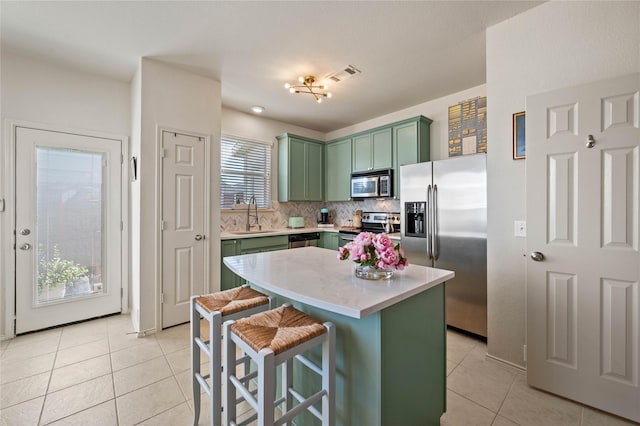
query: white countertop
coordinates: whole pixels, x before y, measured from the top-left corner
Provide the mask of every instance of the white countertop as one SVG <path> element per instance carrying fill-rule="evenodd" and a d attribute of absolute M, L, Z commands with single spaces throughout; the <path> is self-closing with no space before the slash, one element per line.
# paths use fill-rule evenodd
<path fill-rule="evenodd" d="M 450 271 L 410 264 L 404 271 L 396 271 L 391 279 L 374 281 L 357 278 L 353 274 L 354 263 L 348 260 L 340 261 L 337 257 L 337 251 L 315 247 L 303 247 L 293 249 L 225 257 L 224 262 L 232 271 L 249 282 L 284 297 L 312 306 L 332 312 L 359 319 L 365 317 L 429 289 L 454 277 L 454 273 Z"/>
<path fill-rule="evenodd" d="M 266 230 L 263 232 L 256 231 L 248 234 L 236 234 L 232 232 L 226 231 L 221 232 L 220 237 L 221 240 L 252 238 L 271 236 L 285 235 L 316 232 L 331 232 L 336 233 L 340 230 L 338 226 L 331 228 L 313 228 L 309 227 L 301 228 L 283 228 Z M 399 241 L 400 239 L 400 233 L 393 233 L 388 235 L 393 239 Z"/>

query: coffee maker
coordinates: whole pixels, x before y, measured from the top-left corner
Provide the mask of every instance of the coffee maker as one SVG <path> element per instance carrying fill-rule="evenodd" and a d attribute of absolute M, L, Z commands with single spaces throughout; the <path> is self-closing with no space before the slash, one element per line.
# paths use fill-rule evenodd
<path fill-rule="evenodd" d="M 329 214 L 329 210 L 326 208 L 321 208 L 320 211 L 320 216 L 318 222 L 320 224 L 330 224 Z"/>

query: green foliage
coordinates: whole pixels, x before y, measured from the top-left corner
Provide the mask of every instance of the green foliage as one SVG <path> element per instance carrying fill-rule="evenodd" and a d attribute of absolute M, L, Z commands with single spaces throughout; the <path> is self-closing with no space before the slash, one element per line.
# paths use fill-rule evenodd
<path fill-rule="evenodd" d="M 40 247 L 39 254 L 38 285 L 40 290 L 47 288 L 53 288 L 67 283 L 72 284 L 87 276 L 89 269 L 70 260 L 61 258 L 58 246 L 54 244 L 53 255 L 49 260 L 45 255 L 44 250 Z"/>

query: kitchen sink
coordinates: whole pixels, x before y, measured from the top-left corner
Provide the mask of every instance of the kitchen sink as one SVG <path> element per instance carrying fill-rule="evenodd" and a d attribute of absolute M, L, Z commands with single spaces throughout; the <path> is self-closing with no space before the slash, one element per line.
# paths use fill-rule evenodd
<path fill-rule="evenodd" d="M 239 235 L 257 234 L 272 233 L 277 231 L 275 230 L 253 230 L 249 231 L 229 231 L 230 234 Z"/>

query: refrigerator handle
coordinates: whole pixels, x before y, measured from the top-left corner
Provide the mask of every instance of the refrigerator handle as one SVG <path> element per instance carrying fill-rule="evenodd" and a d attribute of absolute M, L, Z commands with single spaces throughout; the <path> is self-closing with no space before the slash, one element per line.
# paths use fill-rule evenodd
<path fill-rule="evenodd" d="M 433 244 L 434 260 L 438 260 L 439 256 L 439 246 L 438 223 L 438 198 L 437 185 L 434 184 L 433 193 L 433 227 L 432 236 Z"/>
<path fill-rule="evenodd" d="M 431 205 L 431 197 L 432 187 L 430 183 L 427 188 L 426 206 L 425 213 L 427 220 L 426 228 L 427 250 L 428 258 L 433 260 L 432 243 L 433 238 L 432 233 L 432 227 L 431 222 L 432 224 Z"/>

